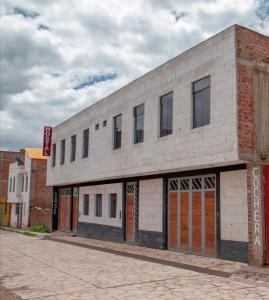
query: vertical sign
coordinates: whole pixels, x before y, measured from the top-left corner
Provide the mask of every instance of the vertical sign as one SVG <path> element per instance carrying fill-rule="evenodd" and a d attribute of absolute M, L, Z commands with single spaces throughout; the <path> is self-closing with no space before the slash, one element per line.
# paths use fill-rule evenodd
<path fill-rule="evenodd" d="M 43 144 L 43 156 L 50 156 L 51 147 L 52 131 L 52 127 L 48 126 L 44 126 Z"/>
<path fill-rule="evenodd" d="M 263 265 L 264 261 L 264 257 L 263 246 L 264 246 L 263 231 L 264 226 L 263 225 L 263 180 L 262 166 L 258 165 L 254 165 L 250 167 L 251 185 L 251 192 L 252 226 L 253 242 L 252 240 L 253 246 L 253 263 L 256 265 Z"/>
<path fill-rule="evenodd" d="M 264 214 L 265 222 L 264 220 L 265 226 L 265 235 L 266 259 L 266 263 L 269 263 L 269 165 L 264 165 Z"/>
<path fill-rule="evenodd" d="M 58 228 L 58 209 L 59 193 L 59 188 L 57 187 L 53 187 L 53 191 L 52 208 L 52 230 L 57 230 Z"/>

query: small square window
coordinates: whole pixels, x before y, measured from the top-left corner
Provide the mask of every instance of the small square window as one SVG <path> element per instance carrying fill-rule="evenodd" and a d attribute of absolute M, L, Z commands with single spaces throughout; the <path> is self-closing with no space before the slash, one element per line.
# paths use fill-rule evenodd
<path fill-rule="evenodd" d="M 99 123 L 95 124 L 95 130 L 98 130 L 99 128 Z"/>
<path fill-rule="evenodd" d="M 107 120 L 104 120 L 103 123 L 103 127 L 106 127 L 107 125 Z"/>

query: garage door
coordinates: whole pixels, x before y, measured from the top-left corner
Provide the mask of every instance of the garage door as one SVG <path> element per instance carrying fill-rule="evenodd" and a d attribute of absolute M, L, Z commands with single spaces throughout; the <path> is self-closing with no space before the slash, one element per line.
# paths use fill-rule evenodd
<path fill-rule="evenodd" d="M 169 220 L 168 233 L 168 243 L 169 249 L 172 249 L 201 255 L 212 256 L 216 256 L 216 198 L 215 194 L 216 188 L 216 179 L 214 175 L 209 175 L 205 176 L 201 176 L 181 178 L 174 178 L 169 180 L 169 195 L 168 216 Z"/>

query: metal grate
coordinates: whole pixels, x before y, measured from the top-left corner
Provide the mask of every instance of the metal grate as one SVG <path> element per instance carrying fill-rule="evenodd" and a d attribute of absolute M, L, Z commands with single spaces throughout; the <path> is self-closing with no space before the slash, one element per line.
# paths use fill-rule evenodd
<path fill-rule="evenodd" d="M 135 192 L 135 184 L 127 184 L 126 191 L 127 189 L 127 194 L 134 194 Z"/>
<path fill-rule="evenodd" d="M 186 178 L 185 179 L 181 179 L 180 182 L 180 191 L 189 191 L 190 185 L 190 179 Z"/>
<path fill-rule="evenodd" d="M 214 176 L 209 176 L 211 177 L 205 177 L 205 190 L 214 189 L 215 189 L 216 185 L 216 180 Z"/>
<path fill-rule="evenodd" d="M 202 178 L 200 177 L 196 177 L 198 178 L 192 178 L 192 190 L 201 190 L 202 188 Z"/>
<path fill-rule="evenodd" d="M 178 191 L 178 185 L 179 187 L 178 182 L 178 180 L 176 179 L 171 179 L 170 182 L 170 188 L 169 186 L 170 191 Z"/>

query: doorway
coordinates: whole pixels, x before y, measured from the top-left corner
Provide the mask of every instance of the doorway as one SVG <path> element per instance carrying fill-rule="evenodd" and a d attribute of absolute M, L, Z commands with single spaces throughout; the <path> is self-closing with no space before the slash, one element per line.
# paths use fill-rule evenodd
<path fill-rule="evenodd" d="M 136 243 L 138 239 L 138 199 L 137 184 L 136 182 L 126 183 L 126 219 L 125 234 L 126 240 L 127 242 Z"/>
<path fill-rule="evenodd" d="M 204 175 L 202 176 L 198 176 L 179 178 L 174 178 L 169 180 L 168 222 L 168 248 L 172 250 L 176 250 L 195 254 L 216 257 L 216 179 L 215 175 Z"/>

